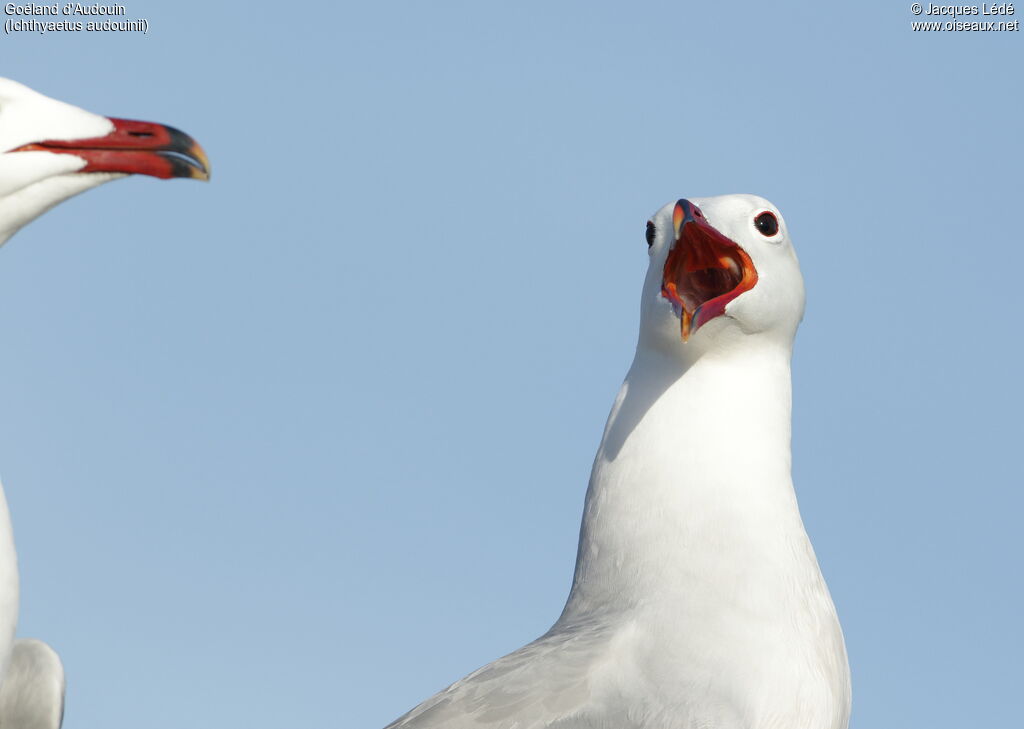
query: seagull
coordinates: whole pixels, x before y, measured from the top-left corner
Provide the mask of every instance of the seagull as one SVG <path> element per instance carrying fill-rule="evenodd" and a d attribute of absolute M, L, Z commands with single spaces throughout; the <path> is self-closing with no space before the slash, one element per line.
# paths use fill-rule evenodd
<path fill-rule="evenodd" d="M 210 167 L 204 151 L 192 138 L 175 128 L 160 124 L 100 116 L 45 96 L 15 81 L 0 78 L 0 245 L 7 241 L 15 232 L 60 202 L 101 184 L 136 173 L 164 179 L 173 178 L 209 179 Z M 6 500 L 0 486 L 0 729 L 58 729 L 62 723 L 65 681 L 62 663 L 54 650 L 40 640 L 13 639 L 18 615 L 19 581 L 13 536 Z"/>
<path fill-rule="evenodd" d="M 784 218 L 773 204 L 752 194 L 714 197 L 682 199 L 664 206 L 647 222 L 646 235 L 650 262 L 642 292 L 640 329 L 635 357 L 611 411 L 593 466 L 585 502 L 573 583 L 564 611 L 548 632 L 530 644 L 466 676 L 387 726 L 396 729 L 847 729 L 851 702 L 849 669 L 841 626 L 800 515 L 791 476 L 791 354 L 804 306 L 804 284 Z"/>

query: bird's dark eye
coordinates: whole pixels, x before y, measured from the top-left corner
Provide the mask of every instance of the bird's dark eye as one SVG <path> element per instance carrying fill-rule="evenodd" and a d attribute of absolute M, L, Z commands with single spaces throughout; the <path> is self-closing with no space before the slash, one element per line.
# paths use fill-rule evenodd
<path fill-rule="evenodd" d="M 646 225 L 646 240 L 649 248 L 652 246 L 656 236 L 656 228 L 652 221 L 648 221 Z"/>
<path fill-rule="evenodd" d="M 778 221 L 775 215 L 769 211 L 765 211 L 756 216 L 754 222 L 757 229 L 766 237 L 771 237 L 777 234 L 779 229 Z"/>

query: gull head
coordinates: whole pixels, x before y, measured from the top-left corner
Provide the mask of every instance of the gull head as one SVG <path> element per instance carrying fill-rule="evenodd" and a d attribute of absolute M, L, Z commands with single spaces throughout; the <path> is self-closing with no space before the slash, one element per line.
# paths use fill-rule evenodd
<path fill-rule="evenodd" d="M 165 179 L 174 178 L 209 179 L 209 163 L 203 150 L 191 137 L 167 125 L 101 116 L 43 95 L 17 82 L 0 78 L 0 245 L 19 229 L 49 209 L 72 196 L 109 181 L 132 174 L 140 174 Z"/>
<path fill-rule="evenodd" d="M 683 354 L 697 354 L 754 336 L 776 338 L 790 345 L 804 310 L 804 286 L 797 258 L 781 213 L 768 200 L 752 195 L 739 194 L 704 198 L 687 198 L 665 205 L 648 221 L 646 235 L 651 263 L 644 284 L 641 317 L 641 345 Z"/>

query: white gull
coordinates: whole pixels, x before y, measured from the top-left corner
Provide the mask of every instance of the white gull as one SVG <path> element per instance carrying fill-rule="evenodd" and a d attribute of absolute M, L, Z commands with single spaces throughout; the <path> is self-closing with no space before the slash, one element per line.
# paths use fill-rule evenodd
<path fill-rule="evenodd" d="M 388 725 L 391 729 L 846 729 L 851 698 L 847 657 L 837 615 L 800 516 L 791 477 L 791 353 L 804 305 L 804 285 L 783 216 L 769 201 L 749 194 L 686 199 L 664 206 L 648 223 L 649 268 L 642 292 L 640 334 L 635 358 L 614 404 L 593 467 L 585 503 L 574 580 L 565 608 L 551 629 L 537 640 L 465 677 Z"/>

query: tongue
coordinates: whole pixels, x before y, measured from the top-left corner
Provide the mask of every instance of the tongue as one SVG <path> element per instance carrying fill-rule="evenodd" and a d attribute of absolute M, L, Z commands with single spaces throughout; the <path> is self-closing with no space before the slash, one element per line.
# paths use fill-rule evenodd
<path fill-rule="evenodd" d="M 710 268 L 696 271 L 688 274 L 690 289 L 700 296 L 700 301 L 693 302 L 698 306 L 705 301 L 729 290 L 733 287 L 731 272 L 718 268 Z"/>

